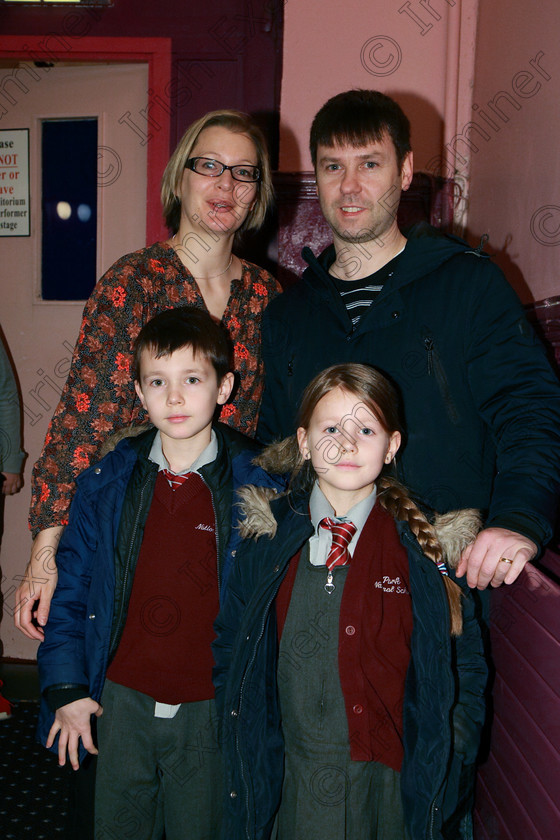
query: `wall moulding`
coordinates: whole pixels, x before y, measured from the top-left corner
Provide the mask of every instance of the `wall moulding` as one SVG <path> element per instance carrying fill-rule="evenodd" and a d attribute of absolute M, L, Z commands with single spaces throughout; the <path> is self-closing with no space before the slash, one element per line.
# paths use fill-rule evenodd
<path fill-rule="evenodd" d="M 83 37 L 77 32 L 70 34 L 65 32 L 60 34 L 17 36 L 3 36 L 0 46 L 0 61 L 20 62 L 33 62 L 39 71 L 59 62 L 87 64 L 104 63 L 146 63 L 148 67 L 148 100 L 146 122 L 151 128 L 146 135 L 147 157 L 147 193 L 146 244 L 167 237 L 167 232 L 162 219 L 159 195 L 160 180 L 169 156 L 170 130 L 170 119 L 169 92 L 171 79 L 171 39 L 166 38 L 118 37 Z M 157 121 L 153 116 L 157 112 Z"/>

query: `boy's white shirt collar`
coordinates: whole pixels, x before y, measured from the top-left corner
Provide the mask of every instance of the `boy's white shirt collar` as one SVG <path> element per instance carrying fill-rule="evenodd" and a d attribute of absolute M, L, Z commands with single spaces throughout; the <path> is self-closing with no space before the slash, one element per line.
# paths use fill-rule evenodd
<path fill-rule="evenodd" d="M 204 466 L 215 461 L 218 453 L 218 444 L 215 429 L 211 429 L 211 439 L 209 443 L 194 462 L 179 473 L 174 474 L 183 475 L 192 472 L 198 472 Z M 149 459 L 158 465 L 158 471 L 165 469 L 173 472 L 170 468 L 169 464 L 163 452 L 160 433 L 159 430 L 154 439 L 149 455 Z"/>
<path fill-rule="evenodd" d="M 375 485 L 370 495 L 352 507 L 345 516 L 337 517 L 331 505 L 320 488 L 318 482 L 315 482 L 310 498 L 309 505 L 311 521 L 316 533 L 309 539 L 309 557 L 311 564 L 320 566 L 325 565 L 332 541 L 332 535 L 330 531 L 319 527 L 320 522 L 324 517 L 329 517 L 339 522 L 351 521 L 356 527 L 356 531 L 349 544 L 348 550 L 352 557 L 354 550 L 366 522 L 375 504 L 377 494 Z"/>

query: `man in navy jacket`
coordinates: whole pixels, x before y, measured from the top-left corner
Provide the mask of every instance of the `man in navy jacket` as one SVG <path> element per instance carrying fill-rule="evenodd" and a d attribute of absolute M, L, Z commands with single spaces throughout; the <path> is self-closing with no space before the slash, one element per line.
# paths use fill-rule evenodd
<path fill-rule="evenodd" d="M 309 265 L 300 281 L 269 305 L 264 317 L 263 340 L 266 380 L 258 436 L 265 443 L 295 431 L 297 410 L 304 387 L 322 368 L 349 361 L 373 364 L 392 379 L 401 392 L 408 435 L 399 466 L 401 480 L 441 513 L 458 507 L 477 507 L 486 514 L 486 527 L 463 553 L 458 571 L 473 588 L 512 582 L 551 537 L 556 515 L 560 472 L 560 386 L 512 288 L 483 251 L 429 229 L 421 237 L 406 239 L 397 226 L 396 215 L 401 193 L 411 184 L 413 169 L 409 121 L 395 101 L 375 91 L 354 90 L 334 96 L 318 113 L 312 125 L 310 146 L 322 212 L 333 233 L 333 244 L 317 258 L 306 248 L 303 254 Z"/>

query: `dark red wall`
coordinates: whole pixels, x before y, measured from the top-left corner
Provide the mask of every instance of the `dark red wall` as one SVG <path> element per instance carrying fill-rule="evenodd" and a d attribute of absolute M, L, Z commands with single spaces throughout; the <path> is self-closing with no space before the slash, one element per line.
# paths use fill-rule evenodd
<path fill-rule="evenodd" d="M 558 724 L 560 709 L 560 586 L 540 571 L 528 566 L 517 582 L 492 592 L 492 650 L 496 673 L 493 689 L 493 718 L 490 755 L 479 771 L 475 818 L 475 840 L 552 840 L 560 835 L 560 729 Z"/>
<path fill-rule="evenodd" d="M 190 4 L 182 0 L 114 0 L 114 6 L 108 8 L 55 6 L 39 8 L 0 6 L 0 31 L 7 35 L 43 35 L 45 48 L 68 48 L 68 60 L 72 59 L 72 46 L 82 38 L 94 36 L 131 37 L 164 37 L 172 39 L 173 73 L 169 91 L 171 106 L 171 146 L 174 147 L 188 123 L 210 109 L 230 107 L 261 115 L 271 143 L 274 159 L 276 155 L 281 69 L 283 4 L 281 0 L 213 0 L 209 3 Z"/>

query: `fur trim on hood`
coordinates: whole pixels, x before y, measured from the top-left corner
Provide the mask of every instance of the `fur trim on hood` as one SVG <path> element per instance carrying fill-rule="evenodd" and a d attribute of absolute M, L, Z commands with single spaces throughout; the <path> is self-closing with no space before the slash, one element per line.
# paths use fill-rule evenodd
<path fill-rule="evenodd" d="M 454 569 L 458 566 L 461 554 L 465 547 L 473 542 L 482 527 L 482 519 L 479 511 L 471 508 L 461 509 L 443 514 L 436 514 L 432 523 L 438 540 L 442 548 L 444 560 L 449 567 Z"/>
<path fill-rule="evenodd" d="M 106 439 L 102 445 L 99 452 L 99 458 L 102 458 L 110 452 L 114 450 L 118 443 L 125 438 L 135 437 L 154 427 L 149 423 L 144 423 L 136 426 L 128 426 L 115 432 Z"/>
<path fill-rule="evenodd" d="M 268 445 L 252 462 L 269 473 L 276 474 L 293 473 L 297 468 L 301 466 L 301 458 L 297 444 L 296 436 L 293 435 L 280 441 Z"/>
<path fill-rule="evenodd" d="M 464 509 L 435 515 L 432 522 L 437 538 L 441 546 L 445 563 L 452 568 L 457 568 L 462 550 L 475 539 L 482 526 L 480 512 L 474 509 Z M 265 536 L 273 539 L 277 530 L 277 522 L 273 515 L 270 505 L 271 499 L 280 497 L 273 489 L 248 485 L 238 491 L 241 514 L 244 517 L 239 527 L 242 538 L 257 538 Z"/>
<path fill-rule="evenodd" d="M 430 520 L 442 549 L 445 563 L 452 568 L 457 568 L 462 550 L 475 539 L 482 526 L 480 512 L 474 509 L 464 509 L 441 514 L 435 514 Z M 271 489 L 247 485 L 239 490 L 241 514 L 244 518 L 240 526 L 241 535 L 245 538 L 257 538 L 263 536 L 274 537 L 278 527 L 270 508 L 270 501 L 278 495 Z M 293 473 L 302 466 L 302 462 L 295 435 L 267 446 L 254 460 L 255 464 L 272 473 Z"/>
<path fill-rule="evenodd" d="M 410 498 L 405 488 L 394 479 L 381 475 L 378 480 L 379 504 L 396 519 L 405 521 L 415 535 L 424 554 L 435 563 L 443 579 L 450 610 L 450 632 L 452 636 L 461 636 L 463 624 L 460 586 L 450 578 L 447 569 L 458 567 L 463 548 L 474 541 L 482 526 L 479 512 L 473 509 L 453 511 L 441 515 L 436 514 L 429 521 L 425 514 Z M 263 536 L 274 537 L 277 531 L 277 524 L 269 503 L 276 494 L 274 490 L 253 486 L 246 486 L 238 490 L 242 520 L 239 529 L 242 537 L 256 539 Z M 294 436 L 266 448 L 254 461 L 267 471 L 296 475 L 303 468 L 309 470 L 309 461 L 302 462 L 296 440 Z"/>

